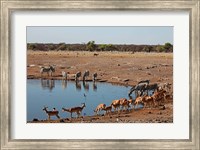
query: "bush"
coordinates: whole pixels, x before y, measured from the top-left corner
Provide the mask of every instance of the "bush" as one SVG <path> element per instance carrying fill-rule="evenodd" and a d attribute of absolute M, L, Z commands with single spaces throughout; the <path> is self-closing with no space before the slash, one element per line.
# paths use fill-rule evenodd
<path fill-rule="evenodd" d="M 89 41 L 86 46 L 86 50 L 90 51 L 94 51 L 96 48 L 95 41 Z"/>
<path fill-rule="evenodd" d="M 27 49 L 30 50 L 34 50 L 36 48 L 37 44 L 27 44 Z"/>
<path fill-rule="evenodd" d="M 164 52 L 165 50 L 164 46 L 159 45 L 159 46 L 156 47 L 156 51 L 159 52 Z"/>
<path fill-rule="evenodd" d="M 165 43 L 164 48 L 165 48 L 165 52 L 172 52 L 173 50 L 173 45 L 170 43 Z"/>

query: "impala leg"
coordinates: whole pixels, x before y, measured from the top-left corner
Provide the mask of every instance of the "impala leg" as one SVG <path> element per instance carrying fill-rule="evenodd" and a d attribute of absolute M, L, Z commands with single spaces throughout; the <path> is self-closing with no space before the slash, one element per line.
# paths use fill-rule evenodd
<path fill-rule="evenodd" d="M 58 115 L 56 115 L 59 120 L 60 118 L 60 116 Z"/>

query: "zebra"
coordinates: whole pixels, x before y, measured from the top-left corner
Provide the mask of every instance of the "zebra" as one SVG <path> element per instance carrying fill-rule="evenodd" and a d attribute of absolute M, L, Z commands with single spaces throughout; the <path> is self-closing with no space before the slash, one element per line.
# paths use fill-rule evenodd
<path fill-rule="evenodd" d="M 143 80 L 139 82 L 138 83 L 137 85 L 132 87 L 130 90 L 128 95 L 130 96 L 134 90 L 137 95 L 138 95 L 138 91 L 140 94 L 139 93 L 140 96 L 143 95 L 144 90 L 145 92 L 146 90 L 148 95 L 148 87 L 150 80 Z"/>
<path fill-rule="evenodd" d="M 144 92 L 147 86 L 145 83 L 140 83 L 140 84 L 133 86 L 130 90 L 128 95 L 130 96 L 134 90 L 138 96 L 138 90 L 140 93 L 139 95 L 142 95 L 143 94 L 143 90 Z"/>
<path fill-rule="evenodd" d="M 145 85 L 146 84 L 141 84 L 141 83 L 138 85 L 134 86 L 130 89 L 129 96 L 131 95 L 133 91 L 139 91 L 142 93 L 139 95 L 142 95 L 144 91 L 146 91 L 153 90 L 153 94 L 156 90 L 157 92 L 159 88 L 159 85 L 157 83 Z"/>
<path fill-rule="evenodd" d="M 62 74 L 63 80 L 67 80 L 67 73 L 64 71 L 62 71 Z"/>
<path fill-rule="evenodd" d="M 151 80 L 143 80 L 139 82 L 138 83 L 138 84 L 145 83 L 148 85 L 150 81 Z"/>
<path fill-rule="evenodd" d="M 48 72 L 47 73 L 49 77 L 49 72 L 52 77 L 52 73 L 55 72 L 55 67 L 54 67 L 50 65 L 48 66 L 50 67 L 41 67 L 40 72 L 42 77 L 42 75 L 44 72 Z"/>
<path fill-rule="evenodd" d="M 93 81 L 96 81 L 97 75 L 97 73 L 94 73 L 93 76 Z"/>
<path fill-rule="evenodd" d="M 80 76 L 81 78 L 81 72 L 79 70 L 75 75 L 75 80 L 76 82 L 79 78 Z"/>
<path fill-rule="evenodd" d="M 89 72 L 90 71 L 86 70 L 83 75 L 83 81 L 85 81 L 85 78 L 88 77 L 89 77 Z"/>

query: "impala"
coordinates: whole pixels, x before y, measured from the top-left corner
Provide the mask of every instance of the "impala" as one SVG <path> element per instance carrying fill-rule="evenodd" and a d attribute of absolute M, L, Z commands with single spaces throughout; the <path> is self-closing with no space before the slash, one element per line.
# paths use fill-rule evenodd
<path fill-rule="evenodd" d="M 113 100 L 111 104 L 111 105 L 114 109 L 114 111 L 118 111 L 116 110 L 120 111 L 120 100 Z"/>
<path fill-rule="evenodd" d="M 99 104 L 94 111 L 96 115 L 99 115 L 97 114 L 107 106 L 104 104 Z"/>
<path fill-rule="evenodd" d="M 102 109 L 107 112 L 105 113 L 107 114 L 112 112 L 112 106 L 110 105 L 111 106 L 106 106 L 106 107 Z"/>
<path fill-rule="evenodd" d="M 86 107 L 85 103 L 82 103 L 82 106 L 78 107 L 73 107 L 68 109 L 66 108 L 62 108 L 62 110 L 70 113 L 71 115 L 71 119 L 72 117 L 72 113 L 76 113 L 78 118 L 81 114 L 84 107 Z"/>
<path fill-rule="evenodd" d="M 48 116 L 49 121 L 51 116 L 56 116 L 59 120 L 60 116 L 58 115 L 59 113 L 59 111 L 55 110 L 55 107 L 53 111 L 48 111 L 47 108 L 49 107 L 45 107 L 44 106 L 43 111 L 45 111 Z"/>

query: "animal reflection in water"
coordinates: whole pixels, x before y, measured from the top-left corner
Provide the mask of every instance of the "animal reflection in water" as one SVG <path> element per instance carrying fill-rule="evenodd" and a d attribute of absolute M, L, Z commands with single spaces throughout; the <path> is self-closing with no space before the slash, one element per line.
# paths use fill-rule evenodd
<path fill-rule="evenodd" d="M 89 86 L 88 82 L 84 81 L 83 82 L 83 86 L 86 91 L 89 91 Z"/>
<path fill-rule="evenodd" d="M 94 80 L 93 85 L 93 91 L 97 91 L 97 84 Z"/>
<path fill-rule="evenodd" d="M 75 82 L 76 86 L 76 90 L 81 91 L 81 83 L 78 81 Z"/>
<path fill-rule="evenodd" d="M 73 82 L 75 83 L 75 86 L 77 91 L 81 91 L 82 87 L 83 84 L 83 88 L 87 91 L 89 91 L 90 84 L 89 83 L 85 81 L 81 82 L 77 80 L 78 81 Z M 62 86 L 62 88 L 64 89 L 68 88 L 67 87 L 68 82 L 67 84 L 68 81 L 66 80 L 62 80 L 62 84 L 61 82 Z M 97 91 L 97 83 L 95 81 L 92 83 L 92 87 L 93 91 Z"/>
<path fill-rule="evenodd" d="M 55 88 L 55 81 L 53 80 L 47 80 L 41 79 L 41 87 L 44 89 L 49 89 L 50 92 L 51 90 L 52 92 L 53 88 Z"/>
<path fill-rule="evenodd" d="M 67 88 L 67 81 L 66 80 L 62 80 L 62 88 L 65 89 Z"/>

